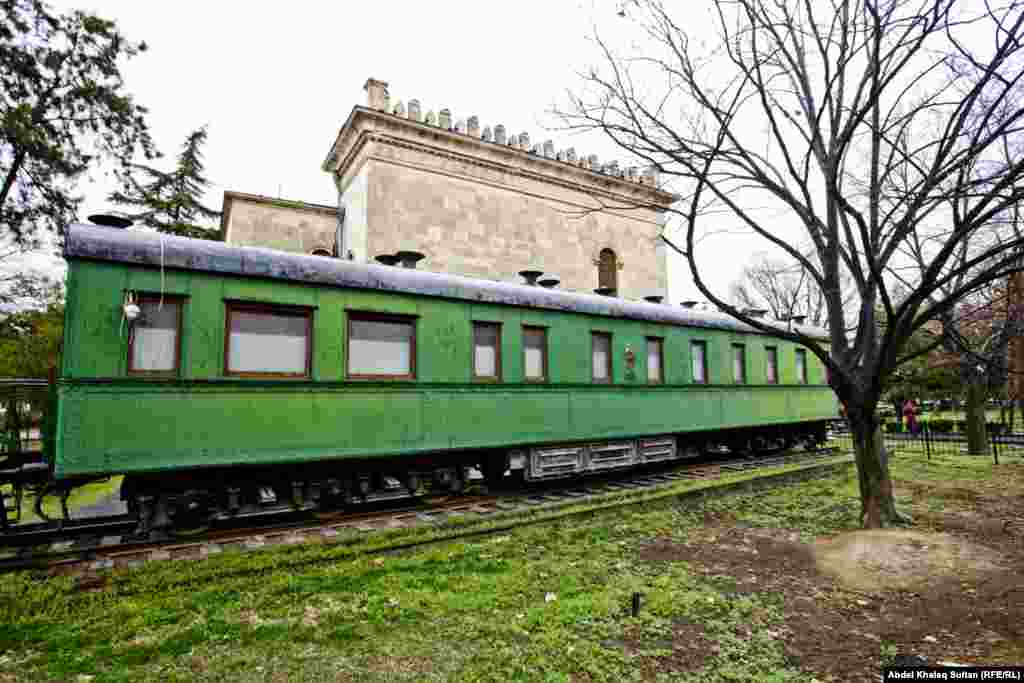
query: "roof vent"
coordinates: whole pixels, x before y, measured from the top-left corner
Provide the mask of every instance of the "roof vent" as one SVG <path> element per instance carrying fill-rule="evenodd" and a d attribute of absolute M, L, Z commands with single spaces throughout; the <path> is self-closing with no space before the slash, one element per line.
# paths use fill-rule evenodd
<path fill-rule="evenodd" d="M 401 263 L 403 268 L 411 269 L 415 269 L 418 262 L 424 258 L 425 258 L 425 254 L 415 251 L 398 251 L 395 255 Z"/>
<path fill-rule="evenodd" d="M 692 309 L 695 308 L 699 301 L 693 300 L 687 300 L 680 303 L 681 306 L 688 309 Z"/>
<path fill-rule="evenodd" d="M 375 260 L 382 264 L 382 265 L 393 266 L 397 264 L 399 260 L 398 256 L 393 254 L 382 254 L 375 257 Z"/>
<path fill-rule="evenodd" d="M 791 316 L 790 319 L 791 322 L 798 325 L 802 325 L 806 319 L 806 315 L 798 315 L 794 316 Z"/>
<path fill-rule="evenodd" d="M 123 229 L 129 227 L 133 224 L 132 220 L 119 215 L 109 214 L 94 214 L 87 217 L 93 224 L 107 227 Z"/>
<path fill-rule="evenodd" d="M 644 300 L 651 303 L 658 304 L 662 303 L 664 297 L 659 295 L 650 295 L 644 297 Z"/>
<path fill-rule="evenodd" d="M 614 288 L 606 287 L 603 287 L 592 290 L 597 294 L 604 296 L 612 297 L 616 296 L 617 290 Z"/>
<path fill-rule="evenodd" d="M 767 314 L 767 310 L 765 309 L 748 308 L 743 310 L 742 313 L 747 316 L 753 318 L 762 318 Z"/>
<path fill-rule="evenodd" d="M 538 279 L 543 273 L 543 271 L 526 269 L 518 272 L 518 274 L 526 280 L 526 285 L 531 286 L 536 286 Z"/>
<path fill-rule="evenodd" d="M 538 284 L 542 287 L 550 289 L 555 287 L 561 282 L 558 278 L 551 276 L 538 281 Z"/>

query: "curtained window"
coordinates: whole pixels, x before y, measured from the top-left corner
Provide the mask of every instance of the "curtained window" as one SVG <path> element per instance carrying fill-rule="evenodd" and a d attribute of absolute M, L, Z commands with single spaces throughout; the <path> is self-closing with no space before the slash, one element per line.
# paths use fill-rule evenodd
<path fill-rule="evenodd" d="M 706 384 L 708 381 L 708 377 L 706 353 L 706 342 L 702 341 L 692 341 L 691 346 L 692 376 L 694 383 Z"/>
<path fill-rule="evenodd" d="M 733 379 L 735 384 L 743 384 L 747 382 L 746 373 L 746 361 L 745 346 L 741 344 L 735 344 L 732 346 L 733 354 Z"/>
<path fill-rule="evenodd" d="M 407 317 L 350 313 L 348 331 L 348 377 L 353 378 L 415 378 L 415 319 Z"/>
<path fill-rule="evenodd" d="M 663 340 L 660 338 L 647 338 L 647 374 L 649 383 L 663 383 Z"/>
<path fill-rule="evenodd" d="M 289 308 L 266 305 L 227 303 L 228 332 L 225 366 L 227 375 L 259 375 L 297 377 L 309 376 L 311 363 L 312 309 Z"/>
<path fill-rule="evenodd" d="M 547 357 L 546 328 L 523 326 L 523 358 L 524 375 L 527 381 L 546 381 L 548 372 Z"/>
<path fill-rule="evenodd" d="M 778 353 L 776 347 L 766 347 L 766 356 L 767 368 L 766 366 L 767 383 L 772 384 L 778 384 Z"/>
<path fill-rule="evenodd" d="M 140 296 L 137 302 L 140 308 L 140 316 L 133 322 L 129 345 L 129 358 L 128 369 L 129 373 L 174 373 L 179 370 L 182 303 L 182 299 L 164 297 L 162 305 L 159 296 Z"/>
<path fill-rule="evenodd" d="M 602 332 L 592 332 L 592 378 L 594 382 L 603 383 L 610 383 L 612 378 L 611 338 L 611 334 Z"/>
<path fill-rule="evenodd" d="M 501 376 L 500 347 L 500 338 L 501 328 L 500 324 L 493 323 L 473 322 L 474 343 L 473 376 L 477 379 L 483 379 L 500 380 Z"/>

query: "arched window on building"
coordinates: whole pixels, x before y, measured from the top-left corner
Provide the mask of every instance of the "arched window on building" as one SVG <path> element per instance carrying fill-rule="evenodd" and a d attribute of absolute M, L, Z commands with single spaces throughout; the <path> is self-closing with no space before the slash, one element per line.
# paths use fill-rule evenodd
<path fill-rule="evenodd" d="M 311 251 L 311 255 L 320 256 L 324 256 L 329 257 L 333 255 L 330 250 L 322 248 L 316 248 Z"/>
<path fill-rule="evenodd" d="M 601 249 L 599 260 L 598 271 L 598 288 L 606 288 L 616 291 L 618 290 L 617 272 L 618 274 L 617 258 L 615 252 L 609 248 Z"/>

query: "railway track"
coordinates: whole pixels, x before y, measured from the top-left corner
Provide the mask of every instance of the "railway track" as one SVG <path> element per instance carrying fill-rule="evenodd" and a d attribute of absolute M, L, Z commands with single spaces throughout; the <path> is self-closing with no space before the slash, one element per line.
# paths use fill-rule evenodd
<path fill-rule="evenodd" d="M 586 479 L 548 482 L 529 487 L 449 497 L 426 498 L 410 504 L 366 511 L 322 514 L 317 520 L 294 512 L 258 526 L 229 526 L 211 530 L 198 537 L 160 541 L 137 541 L 128 536 L 133 526 L 126 516 L 73 522 L 47 536 L 43 524 L 17 532 L 14 547 L 0 548 L 0 572 L 29 569 L 44 570 L 51 574 L 93 574 L 114 569 L 139 567 L 150 562 L 178 559 L 200 560 L 229 551 L 250 551 L 273 546 L 339 542 L 386 530 L 407 529 L 477 519 L 499 519 L 529 511 L 552 511 L 580 503 L 599 504 L 603 498 L 619 500 L 622 495 L 656 490 L 684 480 L 707 480 L 745 471 L 793 465 L 811 465 L 836 456 L 834 447 L 757 459 L 695 462 L 648 470 L 612 473 Z"/>

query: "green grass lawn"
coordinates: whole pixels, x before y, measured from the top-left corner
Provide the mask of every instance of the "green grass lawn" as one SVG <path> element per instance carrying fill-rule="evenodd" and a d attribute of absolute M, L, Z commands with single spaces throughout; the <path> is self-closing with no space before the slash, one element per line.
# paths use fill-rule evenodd
<path fill-rule="evenodd" d="M 536 525 L 471 540 L 445 542 L 422 549 L 381 556 L 351 556 L 358 546 L 283 547 L 245 555 L 233 553 L 202 562 L 164 562 L 117 574 L 99 590 L 83 591 L 69 578 L 41 580 L 28 574 L 6 575 L 0 587 L 0 680 L 140 681 L 145 680 L 280 681 L 639 681 L 667 661 L 675 623 L 700 623 L 714 647 L 701 669 L 673 675 L 672 681 L 810 681 L 813 677 L 789 664 L 780 641 L 772 635 L 782 621 L 781 596 L 770 592 L 736 595 L 725 578 L 696 572 L 685 562 L 649 563 L 637 557 L 642 547 L 654 538 L 684 540 L 704 527 L 705 515 L 727 510 L 743 523 L 792 529 L 807 537 L 855 527 L 858 504 L 853 469 L 843 476 L 800 484 L 766 494 L 710 499 L 700 508 L 682 508 L 668 498 L 625 509 Z M 895 458 L 894 477 L 930 481 L 987 481 L 993 474 L 991 459 L 940 457 Z M 633 592 L 643 593 L 644 606 L 636 619 L 627 613 Z"/>

